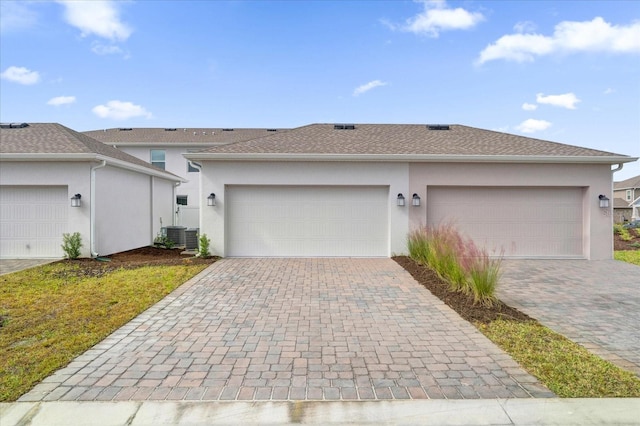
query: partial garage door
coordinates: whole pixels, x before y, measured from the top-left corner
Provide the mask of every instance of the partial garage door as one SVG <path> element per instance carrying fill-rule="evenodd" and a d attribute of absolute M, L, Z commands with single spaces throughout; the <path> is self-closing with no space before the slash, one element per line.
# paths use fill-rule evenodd
<path fill-rule="evenodd" d="M 583 257 L 583 227 L 582 206 L 583 190 L 579 188 L 555 188 L 435 187 L 428 186 L 427 191 L 427 223 L 431 226 L 451 221 L 465 234 L 472 238 L 475 242 L 490 250 L 503 251 L 505 256 L 518 257 Z"/>
<path fill-rule="evenodd" d="M 372 256 L 388 256 L 388 187 L 284 186 L 228 186 L 226 192 L 227 256 L 282 257 L 286 256 L 311 257 L 351 256 L 367 257 Z"/>
<path fill-rule="evenodd" d="M 62 257 L 63 253 L 61 249 L 62 239 L 62 234 L 67 232 L 67 224 L 69 203 L 66 186 L 0 186 L 0 257 L 7 258 L 37 258 Z"/>

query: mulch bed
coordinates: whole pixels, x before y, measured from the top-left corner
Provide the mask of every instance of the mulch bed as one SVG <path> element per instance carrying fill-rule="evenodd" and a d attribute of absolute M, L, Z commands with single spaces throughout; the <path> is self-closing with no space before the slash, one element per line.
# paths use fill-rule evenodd
<path fill-rule="evenodd" d="M 108 256 L 100 257 L 96 259 L 84 258 L 72 260 L 62 260 L 59 262 L 64 262 L 71 263 L 77 266 L 75 275 L 89 277 L 99 277 L 109 272 L 120 269 L 133 269 L 145 266 L 196 264 L 213 264 L 219 257 L 202 258 L 187 254 L 181 254 L 184 250 L 179 248 L 167 249 L 149 246 L 118 253 Z"/>
<path fill-rule="evenodd" d="M 621 239 L 620 235 L 614 234 L 614 250 L 640 250 L 640 231 L 639 227 L 634 229 L 629 229 L 629 233 L 634 238 L 630 241 L 625 241 Z"/>
<path fill-rule="evenodd" d="M 486 307 L 479 304 L 474 304 L 473 297 L 460 292 L 451 290 L 448 283 L 438 277 L 436 273 L 430 269 L 419 264 L 411 258 L 404 256 L 397 256 L 392 258 L 413 276 L 413 278 L 421 284 L 437 297 L 459 314 L 461 317 L 470 322 L 477 322 L 487 324 L 497 319 L 505 319 L 519 322 L 536 321 L 518 310 L 498 301 L 491 307 Z"/>

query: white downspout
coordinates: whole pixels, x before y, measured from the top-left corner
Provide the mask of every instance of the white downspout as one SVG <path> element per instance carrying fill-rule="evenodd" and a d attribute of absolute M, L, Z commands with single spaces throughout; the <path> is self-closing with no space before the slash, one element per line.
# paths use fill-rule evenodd
<path fill-rule="evenodd" d="M 90 251 L 91 257 L 97 257 L 98 255 L 95 248 L 95 236 L 96 222 L 95 217 L 96 213 L 96 189 L 95 191 L 96 183 L 96 170 L 105 167 L 107 163 L 106 160 L 102 160 L 101 164 L 98 165 L 91 168 L 90 181 Z"/>
<path fill-rule="evenodd" d="M 172 225 L 177 227 L 178 223 L 178 218 L 177 207 L 178 209 L 177 202 L 177 187 L 181 185 L 181 182 L 177 182 L 174 184 L 173 191 L 173 201 L 172 208 L 173 212 L 172 217 Z"/>

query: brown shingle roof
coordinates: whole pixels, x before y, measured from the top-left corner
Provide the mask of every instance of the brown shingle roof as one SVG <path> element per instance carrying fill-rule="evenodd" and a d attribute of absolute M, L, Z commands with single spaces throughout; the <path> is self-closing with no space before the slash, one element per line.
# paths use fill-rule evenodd
<path fill-rule="evenodd" d="M 629 204 L 631 203 L 621 198 L 614 198 L 613 201 L 613 208 L 630 208 Z"/>
<path fill-rule="evenodd" d="M 151 145 L 200 145 L 206 146 L 234 143 L 286 131 L 288 129 L 276 129 L 236 128 L 232 129 L 214 128 L 178 128 L 170 130 L 163 128 L 133 128 L 129 129 L 114 128 L 110 129 L 89 131 L 83 133 L 104 143 L 112 144 Z"/>
<path fill-rule="evenodd" d="M 0 128 L 0 154 L 23 154 L 27 155 L 48 154 L 60 154 L 59 158 L 63 161 L 65 154 L 71 159 L 74 155 L 85 154 L 89 157 L 93 155 L 110 158 L 142 167 L 171 176 L 176 176 L 111 146 L 102 143 L 86 135 L 73 130 L 57 123 L 32 123 L 25 127 L 19 128 Z"/>
<path fill-rule="evenodd" d="M 426 125 L 386 124 L 356 124 L 354 130 L 334 130 L 334 124 L 312 124 L 284 132 L 229 145 L 212 147 L 202 152 L 209 154 L 289 154 L 374 155 L 493 156 L 566 156 L 589 157 L 625 157 L 618 154 L 493 131 L 459 125 L 451 125 L 449 130 L 429 130 Z"/>
<path fill-rule="evenodd" d="M 614 189 L 616 190 L 623 189 L 640 188 L 640 175 L 627 179 L 619 182 L 614 182 Z"/>

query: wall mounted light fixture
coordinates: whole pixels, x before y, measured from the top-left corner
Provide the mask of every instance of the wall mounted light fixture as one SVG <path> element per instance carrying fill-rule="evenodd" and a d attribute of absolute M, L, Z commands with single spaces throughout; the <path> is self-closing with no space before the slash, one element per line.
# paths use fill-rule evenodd
<path fill-rule="evenodd" d="M 602 208 L 608 208 L 610 200 L 606 196 L 601 194 L 598 198 L 599 198 L 599 207 Z"/>
<path fill-rule="evenodd" d="M 415 206 L 420 206 L 420 203 L 421 199 L 418 195 L 417 193 L 414 193 L 412 197 L 412 205 Z"/>
<path fill-rule="evenodd" d="M 402 193 L 399 193 L 397 197 L 397 206 L 405 206 L 405 198 Z"/>
<path fill-rule="evenodd" d="M 207 198 L 207 206 L 216 206 L 216 197 L 214 193 L 211 193 Z"/>
<path fill-rule="evenodd" d="M 81 205 L 81 194 L 76 194 L 70 199 L 71 201 L 71 207 L 80 207 Z"/>

